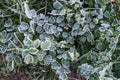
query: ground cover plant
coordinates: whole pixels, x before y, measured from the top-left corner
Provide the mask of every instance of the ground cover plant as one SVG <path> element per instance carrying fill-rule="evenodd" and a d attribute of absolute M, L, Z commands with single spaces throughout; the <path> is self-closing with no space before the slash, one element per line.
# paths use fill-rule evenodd
<path fill-rule="evenodd" d="M 0 80 L 120 80 L 120 23 L 120 0 L 0 0 Z"/>

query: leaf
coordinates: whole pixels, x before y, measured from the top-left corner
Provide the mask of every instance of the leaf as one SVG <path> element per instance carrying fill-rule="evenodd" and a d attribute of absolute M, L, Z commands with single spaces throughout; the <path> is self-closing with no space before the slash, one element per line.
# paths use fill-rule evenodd
<path fill-rule="evenodd" d="M 34 62 L 34 59 L 32 55 L 29 54 L 25 56 L 24 61 L 26 64 L 29 64 Z"/>
<path fill-rule="evenodd" d="M 16 56 L 15 59 L 15 63 L 18 65 L 22 64 L 22 59 L 18 56 Z"/>
<path fill-rule="evenodd" d="M 22 52 L 22 56 L 23 58 L 30 53 L 29 49 L 23 49 Z"/>
<path fill-rule="evenodd" d="M 56 62 L 54 62 L 51 64 L 51 68 L 56 70 L 61 68 L 60 62 L 59 64 L 56 60 Z"/>
<path fill-rule="evenodd" d="M 51 44 L 51 42 L 47 37 L 46 40 L 41 42 L 41 49 L 44 50 L 50 50 Z"/>
<path fill-rule="evenodd" d="M 31 9 L 33 10 L 30 10 L 31 17 L 36 17 L 37 15 L 37 11 L 36 13 L 35 9 Z"/>
<path fill-rule="evenodd" d="M 37 20 L 37 24 L 40 28 L 41 27 L 44 25 L 44 21 L 43 20 L 39 20 L 38 22 Z"/>
<path fill-rule="evenodd" d="M 80 74 L 86 77 L 87 77 L 95 73 L 94 69 L 95 71 L 95 68 L 94 68 L 90 65 L 87 63 L 86 63 L 82 64 L 82 65 L 78 67 L 79 71 Z"/>
<path fill-rule="evenodd" d="M 57 32 L 57 29 L 55 25 L 53 25 L 46 27 L 46 29 L 45 30 L 47 34 L 53 34 Z"/>
<path fill-rule="evenodd" d="M 5 53 L 7 51 L 7 47 L 5 46 L 1 46 L 0 51 L 0 53 Z"/>
<path fill-rule="evenodd" d="M 29 29 L 31 30 L 30 33 L 31 31 L 34 35 L 35 31 L 35 23 L 32 19 L 30 22 L 30 28 Z"/>
<path fill-rule="evenodd" d="M 106 28 L 110 27 L 110 24 L 108 22 L 104 22 L 100 25 Z"/>
<path fill-rule="evenodd" d="M 14 68 L 14 60 L 11 61 L 7 63 L 7 67 L 11 72 Z"/>
<path fill-rule="evenodd" d="M 62 35 L 63 38 L 67 38 L 68 37 L 68 33 L 67 32 L 63 32 Z"/>
<path fill-rule="evenodd" d="M 96 44 L 96 49 L 101 50 L 105 48 L 105 45 L 103 43 L 99 42 Z"/>
<path fill-rule="evenodd" d="M 86 42 L 86 37 L 82 36 L 81 38 L 80 36 L 80 41 L 84 43 Z"/>
<path fill-rule="evenodd" d="M 37 56 L 33 56 L 33 61 L 34 59 L 33 64 L 36 65 L 38 61 Z"/>
<path fill-rule="evenodd" d="M 70 57 L 71 62 L 72 61 L 77 60 L 78 56 L 79 58 L 79 54 L 76 50 L 75 52 L 68 52 L 68 53 Z"/>
<path fill-rule="evenodd" d="M 94 35 L 90 34 L 88 34 L 87 39 L 88 42 L 93 42 L 94 40 Z"/>
<path fill-rule="evenodd" d="M 44 57 L 44 63 L 45 65 L 49 65 L 52 61 L 52 56 L 50 55 L 48 55 Z"/>
<path fill-rule="evenodd" d="M 72 30 L 77 30 L 80 26 L 80 24 L 76 23 L 75 23 L 72 28 Z"/>
<path fill-rule="evenodd" d="M 37 54 L 39 50 L 33 47 L 30 47 L 29 50 L 30 54 Z"/>
<path fill-rule="evenodd" d="M 33 42 L 33 46 L 36 48 L 38 48 L 40 46 L 41 42 L 39 39 L 37 39 Z"/>
<path fill-rule="evenodd" d="M 9 18 L 6 22 L 5 20 L 4 27 L 11 27 L 13 23 L 14 22 L 10 19 Z"/>
<path fill-rule="evenodd" d="M 13 55 L 9 53 L 9 54 L 6 55 L 6 61 L 9 62 L 13 60 Z"/>
<path fill-rule="evenodd" d="M 14 30 L 15 29 L 14 26 L 10 26 L 12 27 L 7 27 L 6 30 L 10 32 Z"/>
<path fill-rule="evenodd" d="M 43 29 L 41 26 L 37 26 L 36 30 L 38 34 L 39 33 L 43 33 L 44 30 Z"/>
<path fill-rule="evenodd" d="M 37 57 L 39 61 L 42 61 L 44 57 L 43 54 L 37 54 Z"/>
<path fill-rule="evenodd" d="M 53 3 L 53 7 L 56 9 L 62 9 L 63 5 L 57 0 Z"/>
<path fill-rule="evenodd" d="M 59 74 L 59 79 L 63 80 L 67 80 L 68 79 L 67 74 L 65 74 L 64 72 Z"/>
<path fill-rule="evenodd" d="M 24 45 L 27 46 L 32 46 L 33 45 L 33 41 L 28 37 L 25 37 L 23 41 Z"/>
<path fill-rule="evenodd" d="M 27 30 L 29 27 L 28 23 L 24 22 L 21 22 L 20 26 L 19 26 L 21 30 Z"/>
<path fill-rule="evenodd" d="M 69 68 L 70 64 L 69 61 L 63 60 L 62 59 L 62 64 L 63 68 Z"/>
<path fill-rule="evenodd" d="M 56 20 L 57 23 L 61 23 L 64 19 L 64 16 L 58 16 Z"/>
<path fill-rule="evenodd" d="M 72 62 L 74 59 L 74 52 L 68 52 L 68 53 L 70 57 Z"/>
<path fill-rule="evenodd" d="M 32 17 L 30 11 L 28 4 L 28 2 L 26 0 L 24 3 L 24 7 L 26 16 L 30 19 L 32 19 Z"/>
<path fill-rule="evenodd" d="M 57 29 L 60 33 L 61 32 L 64 30 L 60 27 L 57 27 Z"/>

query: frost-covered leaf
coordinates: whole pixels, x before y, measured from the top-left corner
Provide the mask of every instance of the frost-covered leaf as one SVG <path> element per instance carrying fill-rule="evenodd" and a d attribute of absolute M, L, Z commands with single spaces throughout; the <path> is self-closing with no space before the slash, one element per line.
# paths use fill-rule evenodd
<path fill-rule="evenodd" d="M 93 74 L 96 72 L 94 68 L 90 65 L 87 63 L 83 64 L 82 65 L 78 67 L 79 71 L 80 74 L 87 78 L 88 78 Z"/>
<path fill-rule="evenodd" d="M 105 48 L 105 45 L 102 43 L 100 42 L 96 44 L 96 48 L 99 50 L 101 50 Z"/>
<path fill-rule="evenodd" d="M 10 19 L 9 18 L 6 22 L 5 20 L 4 27 L 11 27 L 13 23 L 14 22 Z"/>
<path fill-rule="evenodd" d="M 26 16 L 30 19 L 32 19 L 32 17 L 30 11 L 28 4 L 28 2 L 26 0 L 24 3 L 24 7 Z"/>
<path fill-rule="evenodd" d="M 35 32 L 35 23 L 32 19 L 30 22 L 30 28 L 32 33 L 34 34 Z"/>
<path fill-rule="evenodd" d="M 39 20 L 38 22 L 37 20 L 37 25 L 41 27 L 44 25 L 44 20 Z"/>
<path fill-rule="evenodd" d="M 29 49 L 26 49 L 22 50 L 22 55 L 23 59 L 26 55 L 30 54 L 30 53 Z"/>
<path fill-rule="evenodd" d="M 12 61 L 14 57 L 13 56 L 13 55 L 9 53 L 9 54 L 6 55 L 6 61 L 8 62 Z"/>
<path fill-rule="evenodd" d="M 36 65 L 38 61 L 37 56 L 33 56 L 33 60 L 34 60 L 32 64 L 35 65 Z"/>
<path fill-rule="evenodd" d="M 91 34 L 90 33 L 87 37 L 87 41 L 89 42 L 93 42 L 94 40 L 94 36 Z"/>
<path fill-rule="evenodd" d="M 29 50 L 30 54 L 34 54 L 34 55 L 38 53 L 39 50 L 33 47 L 29 48 Z"/>
<path fill-rule="evenodd" d="M 11 61 L 7 63 L 7 67 L 11 72 L 14 68 L 14 63 L 15 65 L 14 60 Z"/>
<path fill-rule="evenodd" d="M 27 30 L 29 27 L 28 23 L 24 22 L 21 22 L 20 26 L 19 26 L 21 30 Z"/>
<path fill-rule="evenodd" d="M 57 0 L 53 3 L 54 8 L 56 9 L 60 9 L 64 6 Z"/>
<path fill-rule="evenodd" d="M 18 56 L 16 56 L 15 59 L 15 63 L 18 65 L 22 64 L 22 59 Z"/>
<path fill-rule="evenodd" d="M 118 29 L 117 30 L 120 32 L 120 26 L 116 28 Z"/>
<path fill-rule="evenodd" d="M 46 40 L 41 42 L 41 49 L 44 50 L 50 50 L 51 44 L 51 42 L 47 37 Z"/>
<path fill-rule="evenodd" d="M 52 25 L 50 26 L 45 30 L 47 34 L 53 34 L 57 32 L 57 29 L 55 25 Z"/>
<path fill-rule="evenodd" d="M 56 20 L 57 23 L 61 23 L 64 19 L 64 16 L 58 16 Z"/>
<path fill-rule="evenodd" d="M 110 24 L 107 22 L 103 22 L 101 25 L 106 28 L 110 27 Z"/>
<path fill-rule="evenodd" d="M 57 29 L 60 33 L 61 32 L 64 30 L 60 27 L 57 27 Z"/>
<path fill-rule="evenodd" d="M 43 29 L 41 26 L 37 26 L 36 29 L 37 33 L 43 33 L 44 30 Z"/>
<path fill-rule="evenodd" d="M 56 62 L 54 62 L 51 64 L 51 68 L 56 70 L 61 68 L 60 62 L 59 64 L 56 60 Z"/>
<path fill-rule="evenodd" d="M 56 45 L 61 48 L 65 48 L 67 43 L 66 41 L 61 41 Z"/>
<path fill-rule="evenodd" d="M 25 37 L 23 41 L 24 45 L 27 46 L 32 46 L 33 45 L 33 41 L 28 37 Z"/>
<path fill-rule="evenodd" d="M 86 41 L 86 37 L 82 36 L 81 38 L 80 36 L 80 41 L 84 43 Z"/>
<path fill-rule="evenodd" d="M 62 35 L 63 38 L 67 38 L 68 37 L 68 33 L 67 32 L 63 32 Z"/>
<path fill-rule="evenodd" d="M 3 45 L 2 47 L 1 45 L 0 52 L 1 53 L 5 53 L 7 51 L 7 47 Z"/>
<path fill-rule="evenodd" d="M 38 39 L 37 39 L 33 42 L 33 46 L 36 48 L 38 48 L 40 45 L 41 41 Z"/>
<path fill-rule="evenodd" d="M 76 30 L 81 26 L 77 23 L 75 23 L 72 28 L 72 30 Z"/>
<path fill-rule="evenodd" d="M 37 15 L 37 11 L 36 13 L 35 9 L 31 9 L 33 10 L 30 10 L 31 17 L 36 17 Z"/>
<path fill-rule="evenodd" d="M 53 60 L 51 55 L 48 55 L 44 57 L 44 63 L 45 65 L 49 65 L 52 61 Z"/>
<path fill-rule="evenodd" d="M 79 53 L 77 52 L 70 52 L 69 50 L 68 54 L 70 57 L 71 62 L 72 61 L 77 60 L 78 56 L 79 58 Z"/>
<path fill-rule="evenodd" d="M 44 57 L 43 54 L 37 54 L 37 57 L 39 61 L 42 61 Z"/>
<path fill-rule="evenodd" d="M 59 79 L 63 80 L 67 80 L 68 79 L 67 74 L 65 74 L 64 72 L 59 74 Z"/>
<path fill-rule="evenodd" d="M 25 56 L 24 61 L 26 64 L 29 64 L 34 62 L 34 59 L 32 55 L 29 54 Z"/>
<path fill-rule="evenodd" d="M 70 66 L 70 62 L 65 60 L 62 60 L 62 64 L 63 68 L 68 68 Z"/>

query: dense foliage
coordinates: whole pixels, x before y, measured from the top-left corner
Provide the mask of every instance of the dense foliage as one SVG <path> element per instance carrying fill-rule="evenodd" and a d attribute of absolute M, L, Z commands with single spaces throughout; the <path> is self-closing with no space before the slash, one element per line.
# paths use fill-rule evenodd
<path fill-rule="evenodd" d="M 118 0 L 44 0 L 37 0 L 27 0 L 29 1 L 21 0 L 1 0 L 0 3 L 0 78 L 4 80 L 4 76 L 9 74 L 12 75 L 18 73 L 22 70 L 27 77 L 31 80 L 35 79 L 36 80 L 58 80 L 56 79 L 65 80 L 81 80 L 84 78 L 87 80 L 119 80 L 120 76 L 120 53 L 119 55 L 120 49 L 120 12 L 119 14 L 120 9 L 119 5 L 120 1 Z"/>

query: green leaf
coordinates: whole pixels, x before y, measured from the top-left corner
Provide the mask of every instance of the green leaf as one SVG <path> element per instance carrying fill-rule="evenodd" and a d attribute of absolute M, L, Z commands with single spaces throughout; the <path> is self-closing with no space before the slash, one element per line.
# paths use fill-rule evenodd
<path fill-rule="evenodd" d="M 0 53 L 5 53 L 7 51 L 7 47 L 5 46 L 1 46 L 0 51 Z"/>
<path fill-rule="evenodd" d="M 32 55 L 29 54 L 25 56 L 24 61 L 26 64 L 29 64 L 34 62 L 34 59 Z"/>
<path fill-rule="evenodd" d="M 43 54 L 37 54 L 37 57 L 39 61 L 42 61 L 44 57 Z"/>
<path fill-rule="evenodd" d="M 34 59 L 33 64 L 36 65 L 38 61 L 37 56 L 33 56 L 33 61 Z"/>
<path fill-rule="evenodd" d="M 67 80 L 68 79 L 67 74 L 66 74 L 63 72 L 59 74 L 59 79 L 63 80 Z"/>
<path fill-rule="evenodd" d="M 22 50 L 22 56 L 23 58 L 30 53 L 29 49 L 26 49 Z"/>
<path fill-rule="evenodd" d="M 51 44 L 51 42 L 47 37 L 46 40 L 41 42 L 41 49 L 44 50 L 50 50 Z"/>
<path fill-rule="evenodd" d="M 88 34 L 87 39 L 88 42 L 93 42 L 94 40 L 94 35 L 90 34 Z"/>
<path fill-rule="evenodd" d="M 7 67 L 11 72 L 14 68 L 14 60 L 11 61 L 7 63 Z"/>
<path fill-rule="evenodd" d="M 39 50 L 33 47 L 30 47 L 29 50 L 30 54 L 37 54 Z"/>
<path fill-rule="evenodd" d="M 15 59 L 15 63 L 18 65 L 22 64 L 22 59 L 18 56 L 16 56 Z"/>
<path fill-rule="evenodd" d="M 61 64 L 56 61 L 51 64 L 51 68 L 56 70 L 61 68 Z"/>
<path fill-rule="evenodd" d="M 63 68 L 68 68 L 70 65 L 69 61 L 63 60 L 62 59 L 62 64 Z"/>
<path fill-rule="evenodd" d="M 105 48 L 105 45 L 102 43 L 100 42 L 96 44 L 96 49 L 101 50 Z"/>
<path fill-rule="evenodd" d="M 38 48 L 40 45 L 41 41 L 38 39 L 37 39 L 33 42 L 33 46 L 36 48 Z"/>
<path fill-rule="evenodd" d="M 33 45 L 33 41 L 28 37 L 25 37 L 23 41 L 24 45 L 27 46 L 32 46 Z"/>

